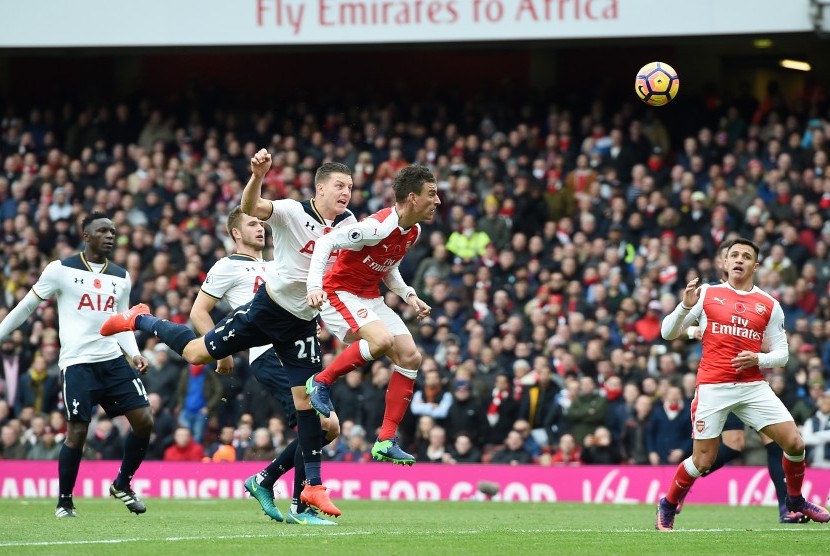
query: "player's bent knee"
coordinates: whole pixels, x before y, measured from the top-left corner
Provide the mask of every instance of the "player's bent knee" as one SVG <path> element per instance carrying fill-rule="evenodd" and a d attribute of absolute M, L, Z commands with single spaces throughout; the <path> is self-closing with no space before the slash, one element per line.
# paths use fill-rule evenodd
<path fill-rule="evenodd" d="M 340 436 L 340 425 L 339 420 L 334 413 L 331 413 L 329 418 L 321 417 L 321 428 L 323 429 L 325 438 L 328 443 Z"/>
<path fill-rule="evenodd" d="M 182 357 L 191 364 L 200 365 L 210 363 L 214 361 L 207 349 L 202 338 L 197 338 L 197 339 L 190 341 L 185 347 L 182 353 Z"/>
<path fill-rule="evenodd" d="M 65 442 L 66 445 L 71 448 L 76 449 L 82 448 L 86 439 L 89 423 L 85 422 L 74 422 L 70 421 L 67 426 L 67 434 Z"/>
<path fill-rule="evenodd" d="M 722 441 L 725 445 L 734 450 L 740 452 L 744 450 L 745 444 L 745 433 L 742 431 L 724 431 L 722 434 Z"/>
<path fill-rule="evenodd" d="M 378 334 L 368 339 L 371 354 L 376 357 L 387 354 L 392 348 L 395 340 L 391 334 L 385 333 L 387 334 Z"/>
<path fill-rule="evenodd" d="M 804 453 L 806 448 L 805 444 L 802 439 L 800 435 L 796 434 L 795 436 L 789 439 L 789 442 L 782 446 L 782 450 L 789 455 L 794 456 L 798 456 Z"/>
<path fill-rule="evenodd" d="M 693 457 L 692 462 L 697 470 L 702 474 L 708 472 L 714 462 L 715 458 L 715 454 L 707 454 L 699 454 L 695 457 Z"/>
<path fill-rule="evenodd" d="M 420 366 L 422 362 L 422 357 L 419 351 L 416 350 L 411 352 L 407 353 L 401 355 L 399 364 L 403 367 L 409 369 L 413 369 L 417 370 Z"/>
<path fill-rule="evenodd" d="M 387 354 L 393 348 L 394 344 L 393 337 L 390 335 L 382 338 L 378 344 L 378 349 L 379 353 Z M 370 350 L 373 352 L 374 354 L 374 350 Z"/>
<path fill-rule="evenodd" d="M 148 438 L 152 435 L 154 421 L 150 410 L 146 407 L 146 411 L 142 412 L 135 420 L 131 420 L 131 427 L 133 431 L 133 434 L 141 438 Z"/>

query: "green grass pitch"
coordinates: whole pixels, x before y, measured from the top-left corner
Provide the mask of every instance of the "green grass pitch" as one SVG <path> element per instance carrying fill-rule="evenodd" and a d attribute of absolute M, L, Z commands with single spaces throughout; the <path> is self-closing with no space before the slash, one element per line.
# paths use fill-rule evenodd
<path fill-rule="evenodd" d="M 775 508 L 687 505 L 677 519 L 675 532 L 660 533 L 653 529 L 656 508 L 650 505 L 594 505 L 567 503 L 429 502 L 336 501 L 344 513 L 336 527 L 305 527 L 269 521 L 253 500 L 147 500 L 148 512 L 140 517 L 129 514 L 122 504 L 112 499 L 76 499 L 79 519 L 55 519 L 53 499 L 0 499 L 0 555 L 71 554 L 180 555 L 318 555 L 380 554 L 411 555 L 453 554 L 517 556 L 536 554 L 682 555 L 751 554 L 819 555 L 828 553 L 830 527 L 821 524 L 779 525 Z M 286 501 L 278 501 L 281 510 L 286 511 Z"/>

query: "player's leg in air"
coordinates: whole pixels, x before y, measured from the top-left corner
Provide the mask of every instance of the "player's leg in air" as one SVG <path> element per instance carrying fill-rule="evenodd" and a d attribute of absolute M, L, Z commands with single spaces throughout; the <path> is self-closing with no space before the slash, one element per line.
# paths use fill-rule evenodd
<path fill-rule="evenodd" d="M 335 525 L 335 522 L 320 517 L 318 513 L 300 500 L 306 476 L 302 452 L 299 448 L 299 439 L 294 439 L 265 469 L 245 480 L 245 488 L 259 503 L 265 514 L 277 521 L 285 521 L 289 524 L 314 525 Z M 288 419 L 288 427 L 293 428 L 297 425 L 296 411 L 287 376 L 275 352 L 271 349 L 251 362 L 251 371 L 263 387 L 279 400 Z M 295 470 L 291 506 L 285 519 L 274 503 L 273 488 L 277 480 L 292 468 Z M 326 441 L 331 443 L 339 434 L 339 421 L 334 413 L 330 419 L 326 418 L 321 422 Z"/>
<path fill-rule="evenodd" d="M 306 384 L 312 407 L 323 416 L 327 415 L 331 409 L 329 390 L 335 380 L 370 361 L 385 355 L 393 362 L 393 371 L 386 394 L 386 404 L 381 431 L 371 450 L 374 459 L 410 466 L 415 463 L 415 457 L 404 451 L 398 444 L 396 436 L 397 429 L 412 399 L 417 371 L 421 363 L 421 356 L 410 333 L 398 315 L 383 303 L 382 298 L 371 300 L 343 296 L 338 298 L 330 298 L 321 311 L 321 317 L 330 331 L 343 341 L 348 341 L 358 337 L 332 361 L 326 369 L 310 378 Z"/>
<path fill-rule="evenodd" d="M 397 430 L 412 400 L 417 372 L 422 359 L 411 335 L 407 334 L 394 336 L 392 352 L 387 355 L 393 363 L 393 371 L 385 398 L 385 407 L 381 429 L 377 439 L 372 448 L 371 453 L 376 460 L 387 461 L 398 464 L 412 465 L 415 461 L 414 457 L 399 448 L 396 437 Z"/>
<path fill-rule="evenodd" d="M 101 327 L 100 332 L 102 336 L 109 336 L 122 332 L 139 330 L 151 333 L 191 364 L 198 365 L 210 363 L 222 357 L 214 357 L 208 347 L 206 339 L 207 335 L 198 338 L 190 327 L 153 316 L 150 311 L 148 306 L 142 303 L 134 306 L 124 313 L 115 314 L 107 319 Z M 238 308 L 215 327 L 213 331 L 225 331 L 225 341 L 235 345 L 239 343 L 237 336 L 239 331 L 228 324 L 236 324 L 232 322 L 235 316 L 246 316 L 246 310 L 250 307 L 249 303 Z M 214 343 L 214 351 L 223 353 L 228 350 Z M 237 352 L 228 352 L 228 356 Z"/>
<path fill-rule="evenodd" d="M 146 305 L 137 305 L 126 312 L 112 316 L 101 326 L 101 334 L 106 336 L 129 330 L 143 330 L 153 334 L 191 364 L 204 364 L 253 347 L 272 344 L 285 367 L 297 411 L 299 444 L 302 452 L 308 484 L 301 493 L 301 500 L 323 513 L 338 516 L 342 513 L 331 501 L 321 480 L 322 430 L 320 420 L 309 404 L 304 385 L 306 379 L 319 370 L 321 361 L 316 320 L 306 321 L 295 316 L 272 301 L 265 288 L 260 288 L 251 301 L 238 307 L 200 339 L 189 327 L 151 316 Z"/>

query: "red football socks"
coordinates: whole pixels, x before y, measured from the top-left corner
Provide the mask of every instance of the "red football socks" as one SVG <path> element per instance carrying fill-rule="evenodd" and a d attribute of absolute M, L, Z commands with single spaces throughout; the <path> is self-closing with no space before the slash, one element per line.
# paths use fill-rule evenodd
<path fill-rule="evenodd" d="M 676 505 L 679 501 L 688 491 L 696 480 L 696 478 L 691 476 L 686 469 L 684 462 L 681 462 L 678 467 L 666 496 L 666 500 L 670 503 Z"/>
<path fill-rule="evenodd" d="M 394 438 L 398 427 L 406 412 L 411 402 L 414 390 L 414 385 L 415 381 L 405 376 L 398 372 L 392 372 L 385 399 L 386 405 L 381 430 L 378 438 L 381 440 L 386 440 Z"/>
<path fill-rule="evenodd" d="M 806 461 L 794 462 L 782 456 L 782 463 L 785 475 L 785 481 L 788 495 L 793 496 L 800 496 L 806 467 Z"/>
<path fill-rule="evenodd" d="M 359 341 L 356 341 L 351 344 L 338 355 L 330 364 L 330 365 L 316 376 L 315 380 L 325 385 L 330 386 L 339 378 L 346 375 L 353 370 L 364 365 L 368 361 L 361 355 Z"/>

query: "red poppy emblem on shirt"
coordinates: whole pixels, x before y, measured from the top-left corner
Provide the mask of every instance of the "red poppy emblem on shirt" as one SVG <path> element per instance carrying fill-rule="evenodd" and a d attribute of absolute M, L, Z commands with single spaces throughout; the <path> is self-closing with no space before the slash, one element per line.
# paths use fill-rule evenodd
<path fill-rule="evenodd" d="M 100 289 L 101 287 L 101 281 L 98 279 L 94 279 L 94 280 L 93 284 L 96 289 Z"/>
<path fill-rule="evenodd" d="M 739 313 L 744 313 L 746 309 L 746 307 L 743 303 L 739 302 L 737 302 L 734 307 L 736 312 Z"/>
<path fill-rule="evenodd" d="M 765 315 L 767 308 L 764 304 L 758 303 L 756 303 L 755 307 L 755 311 L 760 315 Z"/>

